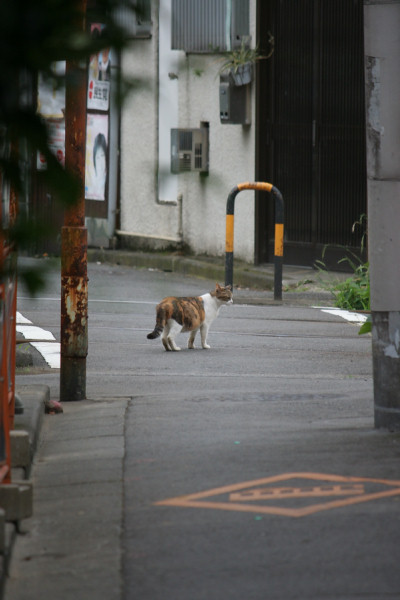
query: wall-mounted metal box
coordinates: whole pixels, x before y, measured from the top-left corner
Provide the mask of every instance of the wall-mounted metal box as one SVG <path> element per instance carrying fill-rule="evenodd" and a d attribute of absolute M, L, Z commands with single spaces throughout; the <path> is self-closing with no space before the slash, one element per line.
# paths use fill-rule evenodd
<path fill-rule="evenodd" d="M 194 129 L 171 129 L 171 173 L 178 173 L 191 171 L 207 173 L 209 169 L 209 127 L 202 127 Z"/>
<path fill-rule="evenodd" d="M 223 124 L 238 124 L 247 125 L 251 124 L 251 85 L 243 85 L 239 86 L 235 85 L 232 79 L 229 75 L 224 75 L 220 77 L 219 94 L 220 116 L 220 122 Z"/>

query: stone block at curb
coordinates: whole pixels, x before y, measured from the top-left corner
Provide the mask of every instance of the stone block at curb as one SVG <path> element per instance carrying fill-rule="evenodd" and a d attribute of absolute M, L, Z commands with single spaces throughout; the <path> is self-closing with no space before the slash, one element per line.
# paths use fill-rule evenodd
<path fill-rule="evenodd" d="M 10 432 L 11 456 L 11 468 L 22 468 L 26 469 L 29 467 L 31 458 L 30 451 L 29 432 L 22 430 L 14 430 Z"/>
<path fill-rule="evenodd" d="M 4 484 L 0 486 L 0 507 L 5 513 L 5 521 L 17 522 L 23 519 L 31 517 L 33 513 L 33 490 L 31 482 L 27 481 L 18 483 Z"/>

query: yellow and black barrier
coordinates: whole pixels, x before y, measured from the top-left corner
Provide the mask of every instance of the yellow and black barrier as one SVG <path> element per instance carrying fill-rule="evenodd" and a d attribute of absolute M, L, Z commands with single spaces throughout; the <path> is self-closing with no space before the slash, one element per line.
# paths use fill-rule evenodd
<path fill-rule="evenodd" d="M 274 299 L 278 300 L 282 300 L 282 276 L 283 254 L 284 220 L 284 207 L 283 198 L 279 190 L 271 184 L 266 182 L 244 182 L 236 185 L 231 191 L 227 199 L 226 220 L 226 248 L 225 271 L 225 285 L 231 285 L 233 288 L 233 260 L 234 238 L 234 210 L 235 198 L 240 191 L 247 190 L 256 190 L 269 192 L 273 194 L 275 198 L 275 232 L 274 255 Z"/>

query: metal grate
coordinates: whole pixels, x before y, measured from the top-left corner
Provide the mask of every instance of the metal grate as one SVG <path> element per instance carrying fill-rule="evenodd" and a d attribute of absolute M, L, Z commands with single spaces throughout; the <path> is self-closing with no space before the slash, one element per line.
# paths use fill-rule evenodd
<path fill-rule="evenodd" d="M 273 180 L 285 198 L 285 225 L 287 241 L 304 244 L 329 244 L 359 246 L 363 231 L 352 233 L 352 225 L 366 209 L 365 141 L 363 67 L 363 0 L 275 0 L 275 45 L 274 64 L 275 82 L 272 125 L 273 151 Z"/>
<path fill-rule="evenodd" d="M 202 155 L 203 147 L 202 143 L 196 143 L 195 145 L 195 149 L 194 162 L 195 168 L 200 169 L 202 168 Z"/>
<path fill-rule="evenodd" d="M 188 130 L 183 130 L 179 132 L 179 150 L 182 151 L 192 151 L 193 143 L 193 136 L 192 131 Z"/>
<path fill-rule="evenodd" d="M 191 154 L 189 153 L 183 153 L 179 155 L 179 170 L 182 171 L 191 171 Z"/>
<path fill-rule="evenodd" d="M 172 31 L 171 48 L 183 50 L 187 52 L 211 52 L 216 50 L 225 51 L 240 45 L 242 36 L 249 36 L 249 0 L 172 0 Z"/>

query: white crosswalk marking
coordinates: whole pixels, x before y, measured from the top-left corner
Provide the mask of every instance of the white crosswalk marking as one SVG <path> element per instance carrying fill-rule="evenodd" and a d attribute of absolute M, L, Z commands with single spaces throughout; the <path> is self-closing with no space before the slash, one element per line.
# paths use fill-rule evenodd
<path fill-rule="evenodd" d="M 51 332 L 43 329 L 32 324 L 32 322 L 21 314 L 22 313 L 16 312 L 16 328 L 17 332 L 22 334 L 27 340 L 35 340 L 34 342 L 30 342 L 33 347 L 38 350 L 48 364 L 51 368 L 60 369 L 60 344 L 55 338 Z"/>

